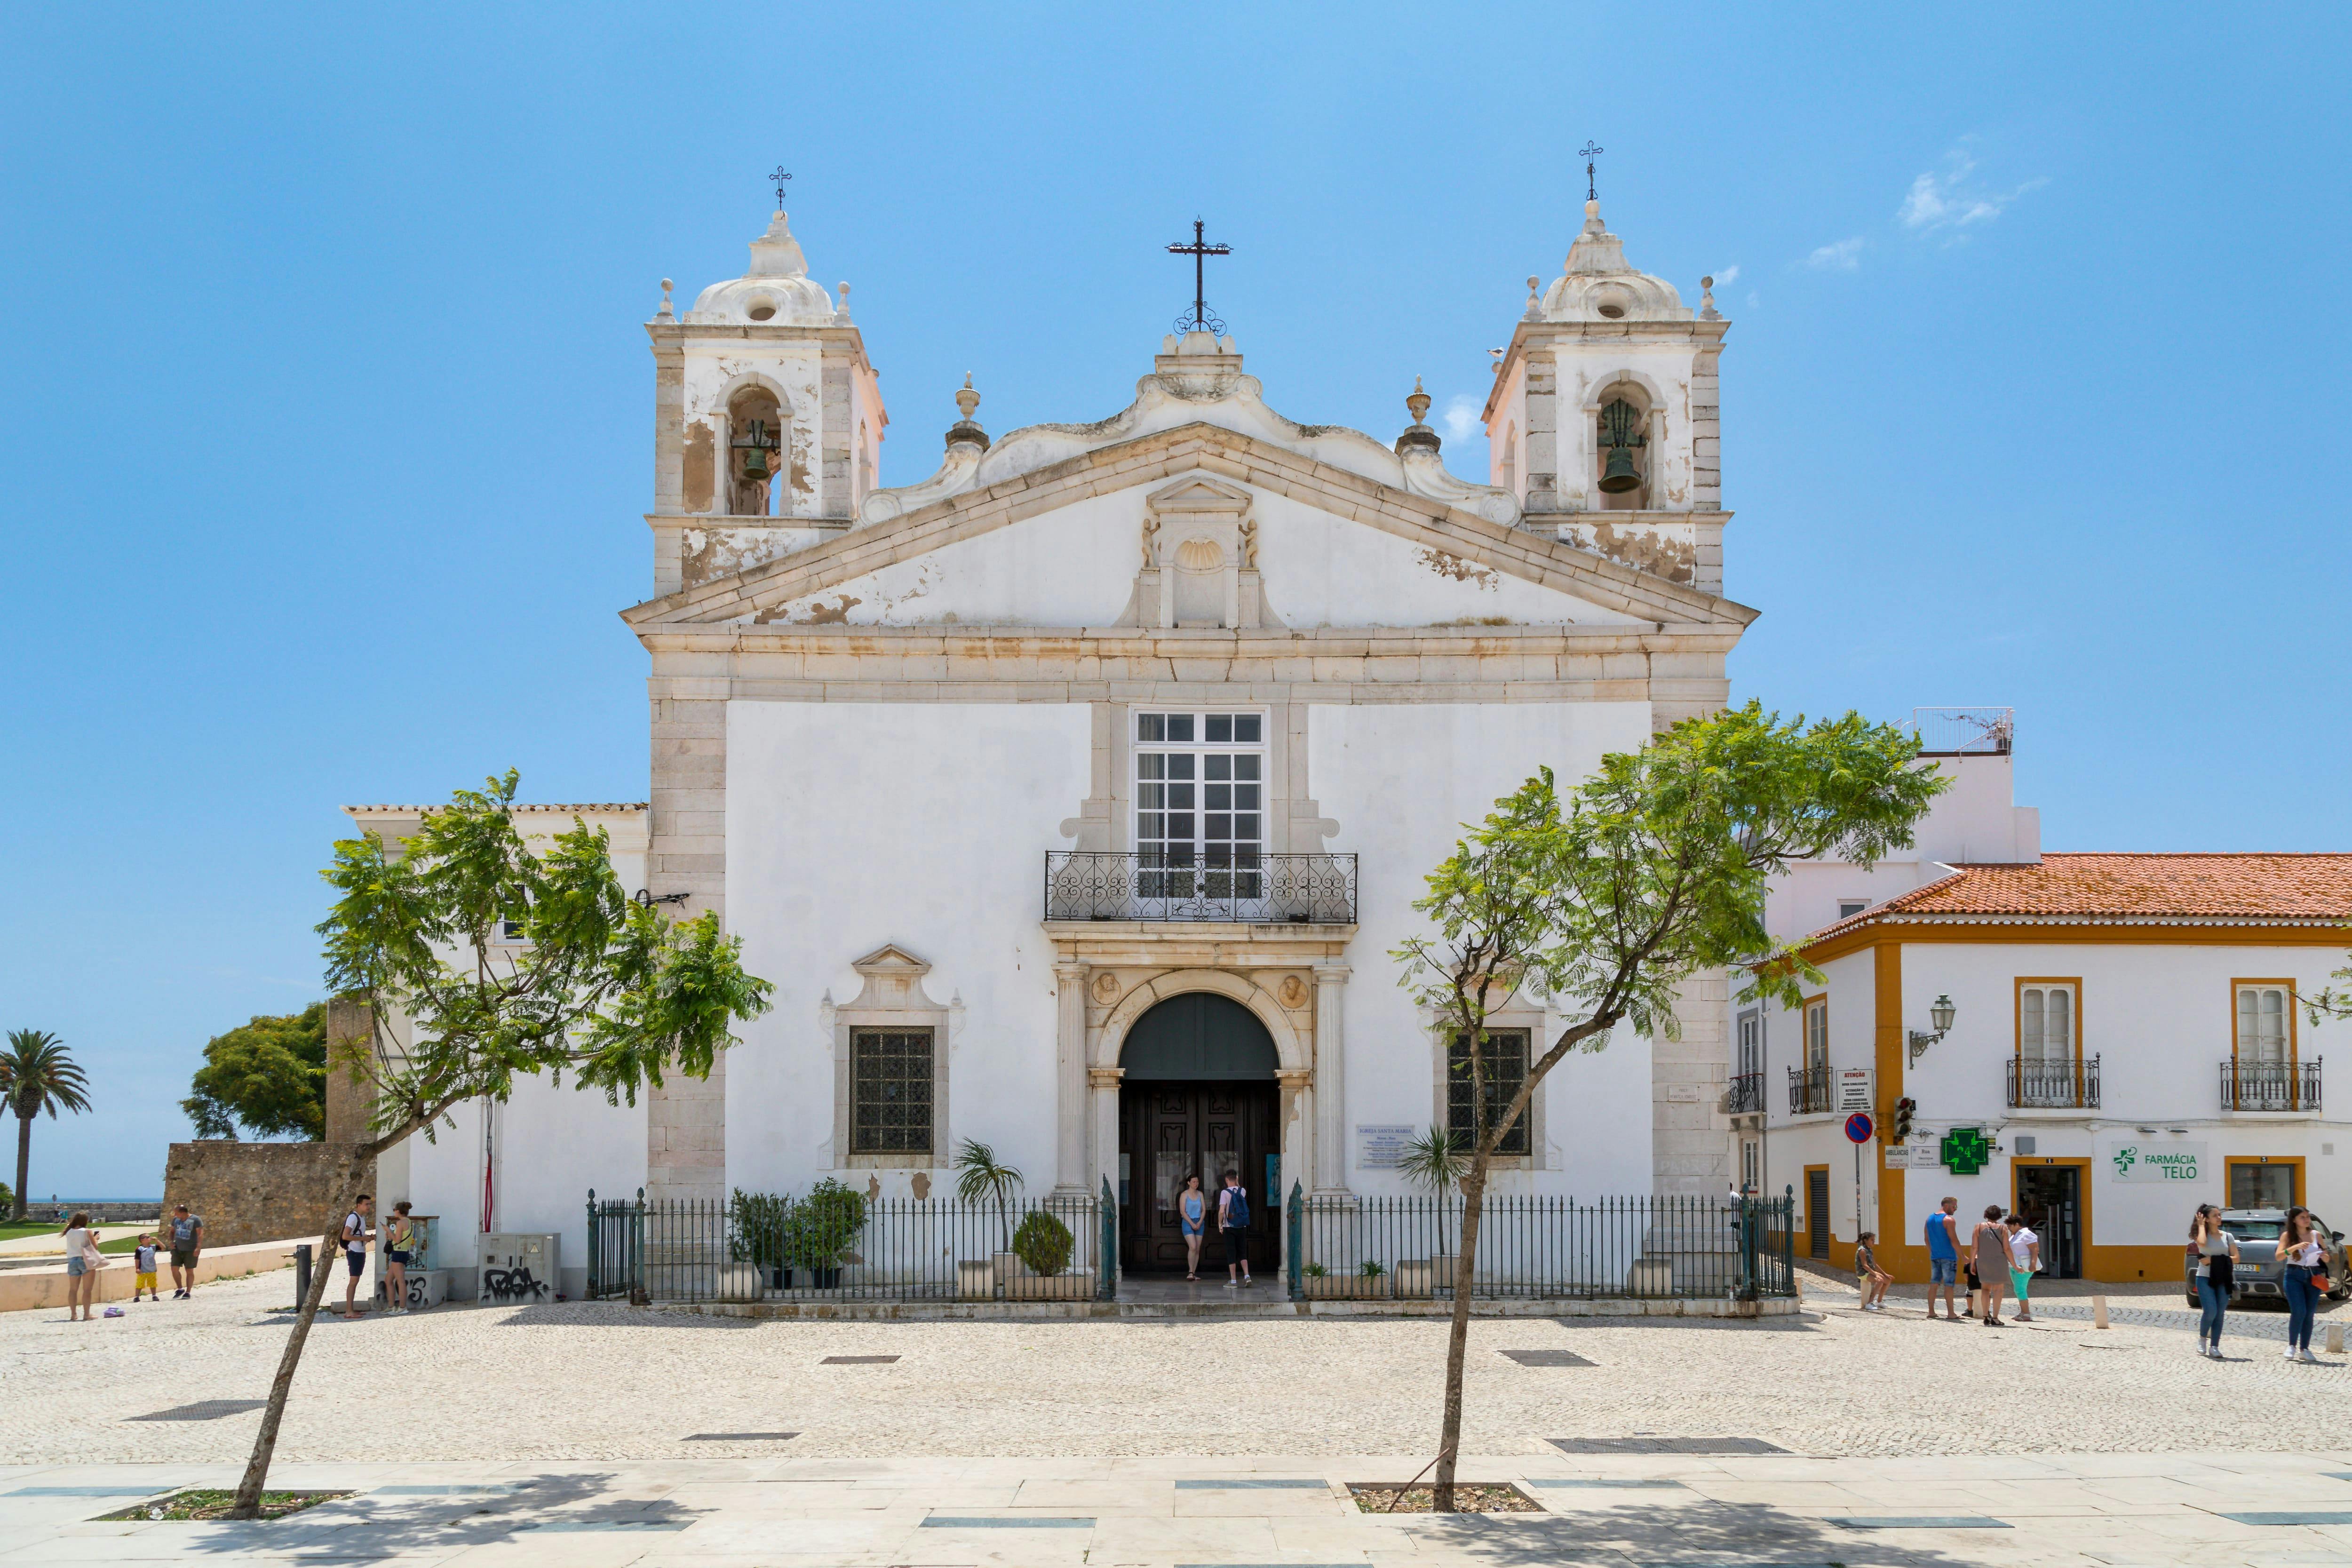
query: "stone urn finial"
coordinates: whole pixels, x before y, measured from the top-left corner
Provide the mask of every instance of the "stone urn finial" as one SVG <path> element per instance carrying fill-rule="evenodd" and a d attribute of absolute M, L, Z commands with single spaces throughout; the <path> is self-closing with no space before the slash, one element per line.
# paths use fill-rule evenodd
<path fill-rule="evenodd" d="M 1416 375 L 1413 392 L 1404 400 L 1415 426 L 1424 425 L 1426 413 L 1433 400 L 1423 389 L 1422 378 Z"/>
<path fill-rule="evenodd" d="M 963 420 L 971 421 L 982 397 L 972 388 L 972 378 L 971 373 L 967 373 L 962 386 L 955 395 L 954 398 Z"/>

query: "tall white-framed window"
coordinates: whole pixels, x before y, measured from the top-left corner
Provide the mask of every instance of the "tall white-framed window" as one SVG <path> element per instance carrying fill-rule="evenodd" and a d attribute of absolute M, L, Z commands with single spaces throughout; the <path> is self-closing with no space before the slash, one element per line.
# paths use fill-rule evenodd
<path fill-rule="evenodd" d="M 2241 982 L 2236 984 L 2236 1060 L 2241 1068 L 2284 1068 L 2293 1058 L 2292 1002 L 2286 983 Z"/>
<path fill-rule="evenodd" d="M 2021 984 L 2019 994 L 2019 1057 L 2021 1068 L 2028 1074 L 2071 1074 L 2079 1051 L 2078 983 L 2034 980 Z"/>
<path fill-rule="evenodd" d="M 1829 1035 L 1827 1026 L 1827 997 L 1823 996 L 1808 1001 L 1804 1009 L 1804 1040 L 1806 1065 L 1809 1071 L 1826 1075 L 1829 1064 Z"/>
<path fill-rule="evenodd" d="M 1265 841 L 1265 716 L 1258 711 L 1160 710 L 1133 714 L 1134 845 L 1139 858 L 1138 890 L 1144 898 L 1261 897 Z"/>

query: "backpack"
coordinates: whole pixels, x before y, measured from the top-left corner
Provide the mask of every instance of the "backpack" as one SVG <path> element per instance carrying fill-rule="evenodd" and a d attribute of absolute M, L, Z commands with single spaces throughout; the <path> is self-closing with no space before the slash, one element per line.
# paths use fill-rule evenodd
<path fill-rule="evenodd" d="M 1249 1223 L 1250 1215 L 1244 1189 L 1237 1186 L 1225 1190 L 1228 1202 L 1227 1215 L 1224 1222 L 1228 1226 L 1235 1228 L 1245 1227 Z"/>

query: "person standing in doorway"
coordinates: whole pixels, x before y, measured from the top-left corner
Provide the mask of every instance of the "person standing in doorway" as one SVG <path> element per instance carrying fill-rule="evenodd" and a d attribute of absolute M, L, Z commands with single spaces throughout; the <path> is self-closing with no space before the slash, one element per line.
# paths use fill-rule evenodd
<path fill-rule="evenodd" d="M 1200 1174 L 1187 1176 L 1184 1189 L 1179 1195 L 1178 1207 L 1181 1232 L 1186 1247 L 1188 1280 L 1197 1281 L 1201 1253 L 1203 1243 L 1207 1204 Z"/>
<path fill-rule="evenodd" d="M 356 1317 L 355 1294 L 360 1279 L 365 1269 L 367 1247 L 371 1233 L 368 1224 L 372 1210 L 372 1194 L 361 1194 L 355 1201 L 353 1208 L 344 1218 L 341 1237 L 348 1269 L 345 1299 L 340 1314 L 347 1320 Z"/>
<path fill-rule="evenodd" d="M 2041 1266 L 2038 1234 L 2032 1231 L 2022 1215 L 2012 1212 L 2004 1220 L 2010 1256 L 2010 1281 L 2017 1303 L 2016 1321 L 2032 1322 L 2029 1292 L 2032 1279 Z"/>
<path fill-rule="evenodd" d="M 203 1246 L 204 1226 L 201 1217 L 193 1215 L 185 1203 L 175 1206 L 166 1227 L 170 1254 L 170 1269 L 174 1281 L 174 1299 L 192 1298 L 197 1266 Z"/>
<path fill-rule="evenodd" d="M 1254 1285 L 1249 1270 L 1247 1242 L 1250 1214 L 1244 1191 L 1240 1183 L 1237 1170 L 1226 1170 L 1218 1203 L 1219 1228 L 1228 1270 L 1228 1289 Z"/>
<path fill-rule="evenodd" d="M 2220 1210 L 2210 1203 L 2198 1207 L 2189 1228 L 2189 1250 L 2196 1258 L 2195 1280 L 2201 1310 L 2199 1351 L 2210 1359 L 2221 1359 L 2220 1342 L 2226 1313 L 2234 1289 L 2234 1266 L 2240 1257 L 2236 1240 L 2222 1228 Z"/>
<path fill-rule="evenodd" d="M 2289 1309 L 2288 1344 L 2284 1359 L 2305 1363 L 2317 1362 L 2309 1346 L 2319 1297 L 2313 1278 L 2322 1270 L 2325 1258 L 2311 1212 L 2298 1205 L 2290 1209 L 2277 1246 L 2278 1257 L 2284 1261 L 2282 1285 Z"/>
<path fill-rule="evenodd" d="M 1931 1280 L 1928 1294 L 1928 1317 L 1935 1319 L 1937 1294 L 1940 1289 L 1947 1315 L 1953 1321 L 1960 1321 L 1953 1297 L 1958 1279 L 1959 1253 L 1956 1225 L 1957 1197 L 1947 1196 L 1941 1200 L 1938 1212 L 1927 1218 L 1925 1237 L 1931 1266 Z"/>
<path fill-rule="evenodd" d="M 2004 1282 L 2010 1273 L 2011 1260 L 2008 1234 L 2001 1223 L 2002 1210 L 2000 1205 L 1988 1205 L 1971 1237 L 1971 1259 L 1983 1291 L 1983 1326 L 2006 1326 L 1998 1313 Z"/>

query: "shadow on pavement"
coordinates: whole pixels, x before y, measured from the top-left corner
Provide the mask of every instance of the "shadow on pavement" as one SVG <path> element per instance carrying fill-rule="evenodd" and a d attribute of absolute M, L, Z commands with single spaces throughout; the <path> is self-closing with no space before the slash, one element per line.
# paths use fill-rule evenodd
<path fill-rule="evenodd" d="M 532 1477 L 520 1491 L 417 1496 L 375 1489 L 278 1521 L 163 1527 L 195 1531 L 182 1548 L 189 1553 L 247 1559 L 259 1551 L 302 1553 L 305 1557 L 354 1560 L 415 1552 L 453 1552 L 485 1543 L 583 1533 L 591 1537 L 642 1534 L 651 1540 L 665 1540 L 708 1513 L 663 1500 L 616 1495 L 616 1478 L 604 1473 Z"/>

